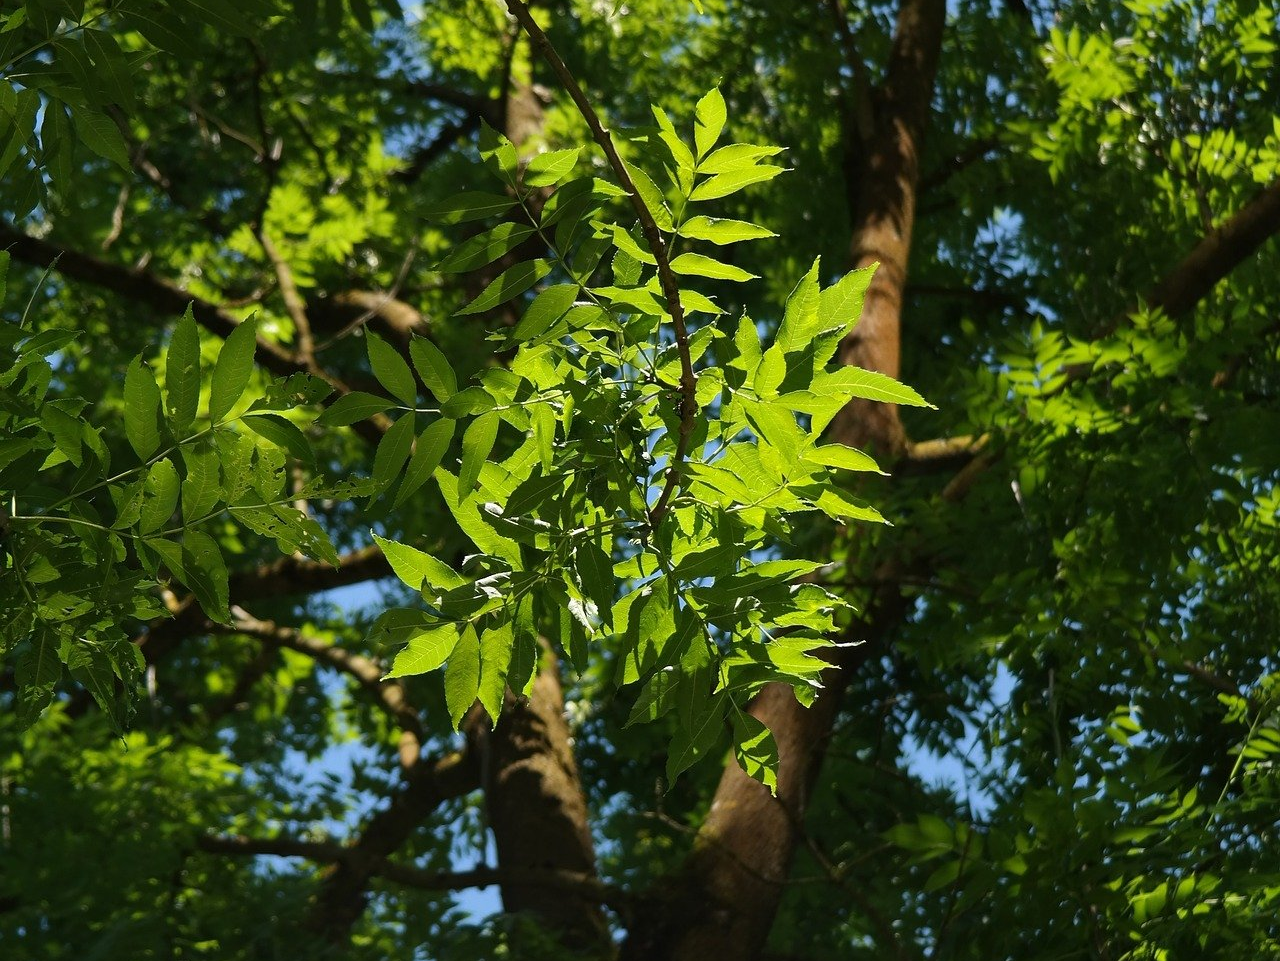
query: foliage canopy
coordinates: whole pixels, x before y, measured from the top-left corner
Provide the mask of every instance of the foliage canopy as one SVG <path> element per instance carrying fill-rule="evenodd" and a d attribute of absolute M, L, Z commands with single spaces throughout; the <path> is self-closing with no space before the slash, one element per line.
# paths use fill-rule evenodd
<path fill-rule="evenodd" d="M 1280 624 L 1280 412 L 1277 408 L 1280 192 L 1275 9 L 1265 3 L 983 4 L 702 3 L 441 4 L 31 0 L 0 16 L 0 276 L 7 276 L 0 333 L 0 659 L 1 936 L 18 957 L 361 956 L 659 957 L 1152 958 L 1276 951 L 1277 629 Z M 497 914 L 461 891 L 492 885 L 502 892 Z"/>

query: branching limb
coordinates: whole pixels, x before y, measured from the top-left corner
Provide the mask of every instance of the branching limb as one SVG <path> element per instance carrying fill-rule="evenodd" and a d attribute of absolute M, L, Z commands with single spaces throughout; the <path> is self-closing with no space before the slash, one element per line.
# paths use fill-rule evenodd
<path fill-rule="evenodd" d="M 680 423 L 675 452 L 668 463 L 665 484 L 649 515 L 650 527 L 657 527 L 666 514 L 670 500 L 679 484 L 680 475 L 695 426 L 698 409 L 696 398 L 696 381 L 689 349 L 688 334 L 679 294 L 679 286 L 671 266 L 666 243 L 657 224 L 640 195 L 606 128 L 602 124 L 586 95 L 522 0 L 506 0 L 508 9 L 520 24 L 549 65 L 563 87 L 570 95 L 598 145 L 602 148 L 622 188 L 627 191 L 647 242 L 656 261 L 659 281 L 671 318 L 681 365 L 679 413 Z"/>
<path fill-rule="evenodd" d="M 498 885 L 511 886 L 539 886 L 551 888 L 610 907 L 625 915 L 629 909 L 631 899 L 625 891 L 603 883 L 592 875 L 563 870 L 480 867 L 459 872 L 434 872 L 381 859 L 371 865 L 370 874 L 418 890 L 447 892 Z M 339 864 L 347 860 L 352 849 L 332 842 L 310 841 L 285 837 L 253 838 L 242 836 L 203 836 L 197 842 L 199 849 L 208 853 L 242 856 L 270 856 L 299 857 L 322 863 Z"/>
<path fill-rule="evenodd" d="M 43 239 L 33 237 L 0 222 L 0 249 L 7 249 L 15 260 L 42 267 L 56 261 L 59 274 L 111 291 L 131 303 L 145 305 L 163 314 L 179 317 L 191 306 L 194 319 L 206 329 L 224 339 L 240 324 L 239 319 L 224 307 L 212 303 L 167 280 L 142 270 L 135 270 L 97 258 Z M 334 388 L 339 397 L 351 389 L 338 378 L 322 370 L 312 370 L 278 345 L 259 335 L 254 358 L 263 368 L 281 377 L 297 373 L 309 373 L 319 376 Z M 390 425 L 389 419 L 382 415 L 357 424 L 356 429 L 366 441 L 376 444 Z"/>
<path fill-rule="evenodd" d="M 425 736 L 417 710 L 408 702 L 402 684 L 397 681 L 382 682 L 383 668 L 371 659 L 295 629 L 255 618 L 242 608 L 232 606 L 233 622 L 229 627 L 210 623 L 206 626 L 210 631 L 239 634 L 254 638 L 265 644 L 294 650 L 350 676 L 375 698 L 381 708 L 401 730 L 400 760 L 403 767 L 410 768 L 416 763 Z"/>

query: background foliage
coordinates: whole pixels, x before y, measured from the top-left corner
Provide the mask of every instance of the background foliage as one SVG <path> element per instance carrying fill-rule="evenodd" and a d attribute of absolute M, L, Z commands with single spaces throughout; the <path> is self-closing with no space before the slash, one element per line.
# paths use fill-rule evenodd
<path fill-rule="evenodd" d="M 1274 108 L 1276 11 L 1265 3 L 937 4 L 557 3 L 533 10 L 621 151 L 655 227 L 684 246 L 663 258 L 568 90 L 503 7 L 483 0 L 460 4 L 76 3 L 30 0 L 0 25 L 0 244 L 9 254 L 0 398 L 5 674 L 0 736 L 0 936 L 16 957 L 271 957 L 307 950 L 333 957 L 642 956 L 1147 958 L 1276 951 L 1276 675 L 1280 430 L 1276 401 L 1280 124 Z M 699 406 L 669 517 L 653 517 L 688 410 L 656 259 L 683 265 Z M 897 376 L 856 340 L 883 338 L 889 290 L 902 377 L 938 407 L 903 407 L 897 435 L 849 397 L 916 403 L 914 391 L 823 367 L 830 354 Z M 748 785 L 786 818 L 748 824 L 745 868 L 727 806 L 733 758 L 774 790 Z M 749 695 L 780 677 L 808 700 L 820 675 L 808 652 L 829 640 L 838 663 L 799 727 Z M 875 281 L 861 266 L 882 205 L 911 239 L 910 272 L 886 246 Z M 887 181 L 878 131 L 895 126 L 924 134 Z M 699 684 L 688 621 L 698 618 L 723 682 Z M 487 917 L 459 890 L 497 883 L 506 910 Z M 760 145 L 702 169 L 727 118 L 726 142 Z M 831 441 L 870 448 L 880 476 Z M 777 774 L 758 715 L 779 733 Z M 495 730 L 472 704 L 508 707 Z M 804 619 L 753 648 L 755 630 Z M 524 652 L 486 674 L 493 650 Z M 863 327 L 840 343 L 866 296 Z"/>

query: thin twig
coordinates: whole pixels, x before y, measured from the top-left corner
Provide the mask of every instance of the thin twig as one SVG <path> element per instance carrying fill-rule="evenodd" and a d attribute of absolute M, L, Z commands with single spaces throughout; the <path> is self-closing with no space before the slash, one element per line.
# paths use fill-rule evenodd
<path fill-rule="evenodd" d="M 638 191 L 609 134 L 582 89 L 535 20 L 524 0 L 506 0 L 507 8 L 520 24 L 552 69 L 560 83 L 569 94 L 592 133 L 593 138 L 603 150 L 622 188 L 627 191 L 640 223 L 642 231 L 656 261 L 658 278 L 670 313 L 681 365 L 679 414 L 680 418 L 676 449 L 668 463 L 666 480 L 658 499 L 649 512 L 650 528 L 657 528 L 666 513 L 671 499 L 679 483 L 679 475 L 691 441 L 697 416 L 696 383 L 688 341 L 688 333 L 679 294 L 679 287 L 672 269 L 665 241 L 657 224 Z"/>

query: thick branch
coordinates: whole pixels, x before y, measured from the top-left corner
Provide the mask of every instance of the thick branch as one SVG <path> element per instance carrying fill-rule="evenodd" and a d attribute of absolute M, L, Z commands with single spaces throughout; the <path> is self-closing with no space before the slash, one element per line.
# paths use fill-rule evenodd
<path fill-rule="evenodd" d="M 422 759 L 409 771 L 404 789 L 384 809 L 372 816 L 357 841 L 343 848 L 344 856 L 326 872 L 321 888 L 304 923 L 334 944 L 345 944 L 351 927 L 365 909 L 367 884 L 387 857 L 400 848 L 414 831 L 444 801 L 466 794 L 480 787 L 479 768 L 471 752 L 451 754 L 435 761 Z"/>
<path fill-rule="evenodd" d="M 498 885 L 542 887 L 605 905 L 625 914 L 630 905 L 630 899 L 625 891 L 605 884 L 592 875 L 548 868 L 527 869 L 482 867 L 456 872 L 436 872 L 381 859 L 373 864 L 370 874 L 418 890 L 447 892 Z M 238 856 L 269 856 L 298 857 L 321 863 L 336 864 L 346 861 L 351 849 L 332 842 L 309 841 L 285 837 L 253 838 L 242 836 L 201 836 L 196 843 L 199 849 L 208 853 Z"/>
<path fill-rule="evenodd" d="M 1222 280 L 1280 230 L 1280 177 L 1258 193 L 1222 224 L 1203 237 L 1190 252 L 1145 295 L 1143 299 L 1150 307 L 1158 307 L 1173 318 L 1186 314 Z"/>
<path fill-rule="evenodd" d="M 58 272 L 67 277 L 98 286 L 117 294 L 133 304 L 143 304 L 163 314 L 181 316 L 190 304 L 194 319 L 209 331 L 225 339 L 241 322 L 232 313 L 160 277 L 105 261 L 42 239 L 32 237 L 0 222 L 0 249 L 8 249 L 14 259 L 43 268 L 56 262 Z M 280 377 L 298 373 L 310 373 L 321 377 L 334 388 L 338 396 L 349 392 L 349 387 L 337 378 L 323 371 L 313 369 L 270 340 L 259 335 L 254 358 L 266 369 Z M 376 444 L 391 423 L 384 416 L 362 422 L 355 427 L 366 440 Z"/>
<path fill-rule="evenodd" d="M 397 681 L 382 681 L 383 669 L 371 659 L 297 630 L 252 617 L 241 608 L 233 607 L 233 624 L 228 627 L 211 624 L 207 627 L 212 631 L 240 634 L 257 639 L 265 644 L 294 650 L 350 676 L 372 695 L 381 708 L 402 731 L 399 753 L 402 766 L 409 769 L 417 762 L 422 742 L 425 736 L 417 710 L 408 702 L 402 684 Z"/>
<path fill-rule="evenodd" d="M 646 240 L 655 259 L 659 282 L 671 316 L 681 365 L 679 413 L 681 418 L 676 448 L 668 465 L 665 484 L 649 515 L 650 526 L 656 528 L 663 518 L 676 488 L 695 425 L 697 412 L 696 382 L 689 350 L 688 337 L 677 281 L 671 267 L 666 243 L 652 215 L 637 190 L 626 166 L 587 97 L 522 0 L 506 0 L 507 6 L 548 63 L 563 87 L 570 95 L 596 141 L 604 152 L 622 188 L 627 191 Z"/>
<path fill-rule="evenodd" d="M 1142 302 L 1175 318 L 1187 315 L 1212 289 L 1280 230 L 1280 177 L 1260 191 L 1222 224 L 1200 239 L 1187 255 L 1142 297 Z M 1088 363 L 1065 368 L 1065 378 L 1044 396 L 1054 396 L 1079 381 L 1089 379 L 1099 369 Z M 1113 319 L 1099 335 L 1099 339 L 1113 333 L 1128 323 L 1131 310 L 1127 310 Z M 1227 386 L 1236 371 L 1229 369 L 1214 378 L 1214 386 Z"/>
<path fill-rule="evenodd" d="M 380 322 L 379 326 L 401 347 L 406 350 L 413 334 L 425 334 L 429 327 L 428 321 L 416 308 L 397 298 L 394 291 L 345 290 L 315 301 L 307 306 L 319 329 L 335 332 L 326 337 L 321 350 L 360 327 L 367 321 L 375 319 Z"/>
<path fill-rule="evenodd" d="M 274 598 L 308 594 L 390 576 L 392 570 L 380 548 L 372 546 L 343 555 L 337 568 L 299 556 L 288 556 L 254 569 L 233 573 L 229 583 L 229 596 L 232 604 L 242 604 L 268 597 Z M 205 629 L 206 619 L 193 596 L 187 596 L 177 606 L 174 616 L 154 624 L 134 642 L 141 645 L 149 663 L 157 663 L 181 640 Z"/>

